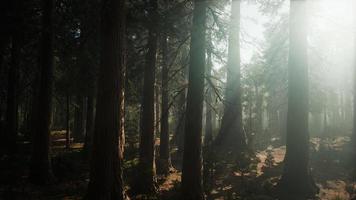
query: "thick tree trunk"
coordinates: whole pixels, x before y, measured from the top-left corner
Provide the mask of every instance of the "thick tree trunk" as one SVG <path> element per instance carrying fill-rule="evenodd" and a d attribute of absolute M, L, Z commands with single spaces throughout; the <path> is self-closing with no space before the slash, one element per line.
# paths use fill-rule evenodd
<path fill-rule="evenodd" d="M 287 132 L 286 155 L 284 161 L 284 170 L 278 186 L 282 199 L 289 199 L 292 197 L 304 198 L 313 196 L 319 191 L 313 180 L 309 166 L 309 141 L 308 118 L 309 111 L 308 106 L 309 102 L 308 93 L 308 74 L 307 51 L 306 13 L 306 0 L 291 0 L 290 11 L 290 40 L 289 63 L 289 74 L 288 85 L 289 83 L 288 99 Z"/>
<path fill-rule="evenodd" d="M 16 141 L 18 125 L 18 93 L 19 65 L 20 47 L 19 40 L 20 40 L 18 31 L 15 31 L 12 38 L 11 59 L 11 65 L 8 74 L 7 102 L 6 111 L 6 130 L 4 139 L 5 153 L 12 154 L 16 152 Z"/>
<path fill-rule="evenodd" d="M 168 94 L 169 89 L 168 85 L 169 81 L 168 56 L 168 49 L 167 42 L 168 38 L 165 32 L 162 36 L 162 78 L 162 82 L 161 86 L 162 90 L 161 99 L 161 124 L 160 122 L 161 128 L 160 137 L 159 160 L 159 165 L 157 169 L 160 174 L 168 174 L 171 166 L 170 156 L 169 137 L 169 123 L 168 119 L 169 115 L 169 92 Z"/>
<path fill-rule="evenodd" d="M 52 90 L 54 65 L 53 64 L 53 0 L 43 0 L 42 33 L 42 37 L 40 53 L 41 57 L 40 62 L 40 74 L 38 95 L 34 105 L 36 110 L 35 112 L 33 130 L 33 148 L 31 160 L 30 178 L 33 183 L 44 184 L 52 181 L 53 177 L 51 168 L 50 155 L 50 132 L 52 105 Z"/>
<path fill-rule="evenodd" d="M 149 0 L 149 13 L 150 17 L 148 43 L 147 45 L 148 49 L 144 71 L 143 101 L 142 104 L 142 124 L 140 137 L 139 154 L 139 162 L 137 182 L 135 192 L 145 194 L 155 193 L 156 191 L 155 182 L 156 184 L 155 176 L 156 174 L 154 154 L 154 144 L 155 140 L 154 136 L 155 126 L 155 83 L 156 54 L 157 48 L 157 41 L 158 37 L 155 25 L 155 20 L 157 20 L 157 0 Z"/>
<path fill-rule="evenodd" d="M 122 177 L 122 168 L 123 162 L 119 155 L 121 154 L 121 148 L 119 148 L 120 140 L 120 102 L 122 69 L 125 65 L 125 14 L 124 10 L 125 0 L 106 0 L 102 2 L 101 29 L 101 60 L 98 84 L 97 102 L 95 123 L 95 127 L 92 151 L 90 179 L 87 192 L 86 199 L 93 200 L 101 199 L 102 200 L 121 200 L 127 198 L 124 191 L 124 185 Z"/>
<path fill-rule="evenodd" d="M 202 137 L 202 117 L 204 97 L 205 60 L 205 46 L 206 40 L 205 35 L 206 27 L 206 14 L 207 2 L 204 0 L 194 0 L 193 21 L 191 35 L 190 57 L 189 66 L 189 78 L 187 100 L 185 128 L 183 162 L 182 175 L 182 199 L 189 200 L 195 200 L 204 199 L 204 196 L 202 186 L 202 159 L 201 155 Z"/>
<path fill-rule="evenodd" d="M 224 114 L 222 119 L 220 131 L 216 139 L 216 144 L 237 152 L 246 149 L 246 140 L 245 136 L 243 132 L 242 121 L 241 89 L 240 76 L 241 78 L 240 67 L 240 41 L 239 37 L 240 31 L 240 0 L 232 0 L 231 13 L 230 25 L 229 42 L 228 53 L 227 76 L 226 91 L 224 105 Z"/>

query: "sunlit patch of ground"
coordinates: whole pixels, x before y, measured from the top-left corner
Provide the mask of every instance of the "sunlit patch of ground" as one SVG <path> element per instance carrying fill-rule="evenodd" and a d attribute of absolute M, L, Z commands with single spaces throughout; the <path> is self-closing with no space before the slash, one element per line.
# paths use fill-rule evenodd
<path fill-rule="evenodd" d="M 160 184 L 159 189 L 162 192 L 168 191 L 175 187 L 177 183 L 181 182 L 181 172 L 175 171 L 171 171 L 173 172 L 166 177 L 165 178 L 162 184 Z"/>
<path fill-rule="evenodd" d="M 273 157 L 276 164 L 278 164 L 282 162 L 284 158 L 286 149 L 285 145 L 280 147 L 274 148 L 271 147 L 267 150 L 261 151 L 256 154 L 256 157 L 259 158 L 260 162 L 257 165 L 257 173 L 258 175 L 262 175 L 263 174 L 262 169 L 265 164 L 266 159 L 268 154 L 267 151 L 270 151 Z"/>

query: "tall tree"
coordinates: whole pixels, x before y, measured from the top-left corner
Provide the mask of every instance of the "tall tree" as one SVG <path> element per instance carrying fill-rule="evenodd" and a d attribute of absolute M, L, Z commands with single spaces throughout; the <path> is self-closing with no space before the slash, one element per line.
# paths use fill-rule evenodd
<path fill-rule="evenodd" d="M 187 100 L 184 142 L 183 164 L 182 173 L 182 197 L 186 200 L 193 200 L 204 199 L 204 196 L 202 186 L 202 158 L 201 154 L 202 136 L 202 116 L 204 96 L 205 61 L 206 25 L 206 14 L 207 2 L 204 0 L 194 0 L 193 20 L 191 34 L 191 36 L 189 70 L 189 78 Z"/>
<path fill-rule="evenodd" d="M 18 125 L 18 121 L 19 85 L 19 71 L 22 37 L 22 31 L 21 29 L 23 17 L 23 2 L 19 0 L 15 0 L 13 3 L 13 10 L 12 10 L 14 14 L 11 29 L 11 59 L 10 68 L 8 74 L 7 94 L 6 119 L 6 128 L 4 140 L 4 145 L 7 153 L 14 153 L 16 150 L 16 141 Z"/>
<path fill-rule="evenodd" d="M 52 103 L 53 73 L 54 69 L 53 60 L 53 0 L 42 0 L 43 7 L 42 24 L 42 34 L 40 50 L 40 69 L 39 86 L 36 99 L 34 102 L 34 116 L 33 123 L 34 123 L 32 132 L 33 136 L 33 148 L 31 160 L 30 178 L 34 183 L 42 184 L 53 181 L 53 176 L 51 168 L 49 143 L 52 107 Z"/>
<path fill-rule="evenodd" d="M 154 160 L 154 151 L 155 111 L 155 80 L 156 60 L 157 46 L 158 36 L 156 24 L 157 16 L 157 9 L 158 5 L 156 0 L 150 0 L 148 3 L 148 11 L 149 15 L 148 30 L 148 35 L 147 52 L 145 60 L 144 75 L 143 95 L 142 108 L 142 125 L 140 137 L 139 154 L 139 172 L 138 181 L 136 189 L 136 192 L 148 194 L 149 193 L 156 193 L 155 182 L 155 176 L 156 172 Z"/>
<path fill-rule="evenodd" d="M 122 94 L 122 70 L 125 65 L 125 0 L 103 0 L 101 14 L 101 39 L 100 43 L 101 47 L 101 59 L 98 83 L 98 87 L 94 136 L 93 140 L 90 178 L 86 198 L 89 199 L 118 200 L 127 199 L 124 190 L 124 185 L 122 177 L 122 168 L 123 162 L 120 155 L 122 150 L 118 145 L 122 142 L 120 135 L 121 131 L 120 120 L 121 113 L 120 98 Z"/>
<path fill-rule="evenodd" d="M 211 37 L 211 33 L 209 32 L 207 40 L 208 44 L 207 49 L 207 60 L 206 73 L 207 85 L 208 85 L 207 89 L 205 103 L 206 101 L 206 116 L 205 121 L 206 119 L 205 128 L 205 134 L 204 141 L 205 145 L 210 145 L 213 140 L 213 113 L 212 104 L 213 100 L 212 91 L 213 89 L 211 84 L 212 84 L 211 80 L 212 72 L 212 48 Z"/>
<path fill-rule="evenodd" d="M 243 132 L 242 123 L 242 116 L 241 93 L 241 87 L 240 56 L 240 4 L 241 4 L 240 0 L 232 0 L 231 9 L 231 15 L 229 33 L 228 52 L 227 75 L 227 79 L 225 95 L 224 107 L 224 114 L 222 119 L 220 131 L 216 139 L 216 144 L 221 145 L 223 144 L 230 148 L 243 150 L 246 146 L 245 136 Z"/>
<path fill-rule="evenodd" d="M 170 159 L 169 136 L 169 123 L 168 119 L 169 115 L 169 92 L 168 94 L 169 89 L 168 85 L 169 81 L 168 79 L 169 74 L 168 63 L 168 46 L 167 42 L 168 38 L 166 33 L 163 33 L 162 36 L 161 48 L 162 54 L 162 67 L 161 78 L 162 76 L 161 85 L 161 92 L 162 90 L 161 99 L 161 124 L 160 122 L 161 128 L 160 137 L 159 160 L 160 165 L 159 168 L 160 173 L 164 174 L 168 174 L 170 169 L 171 164 Z"/>
<path fill-rule="evenodd" d="M 306 0 L 291 0 L 290 9 L 290 36 L 288 79 L 288 102 L 287 125 L 286 152 L 284 163 L 284 168 L 282 176 L 278 185 L 278 188 L 284 198 L 294 196 L 301 198 L 305 198 L 316 194 L 318 190 L 311 175 L 309 165 L 309 143 L 308 116 L 309 112 L 308 103 L 309 105 L 308 89 L 309 85 L 308 80 L 307 46 L 306 12 Z"/>

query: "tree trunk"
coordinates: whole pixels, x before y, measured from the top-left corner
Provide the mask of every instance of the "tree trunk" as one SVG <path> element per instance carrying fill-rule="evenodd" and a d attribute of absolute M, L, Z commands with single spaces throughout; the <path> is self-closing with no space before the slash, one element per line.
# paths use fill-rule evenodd
<path fill-rule="evenodd" d="M 84 108 L 83 97 L 81 96 L 77 96 L 75 100 L 76 105 L 75 106 L 74 113 L 74 117 L 73 134 L 73 138 L 75 142 L 81 142 L 83 139 L 84 134 L 83 131 L 83 116 Z"/>
<path fill-rule="evenodd" d="M 165 32 L 162 36 L 162 80 L 161 89 L 162 87 L 161 102 L 161 124 L 160 122 L 161 127 L 160 138 L 159 159 L 159 163 L 158 170 L 160 174 L 168 174 L 171 166 L 170 156 L 169 137 L 169 123 L 168 119 L 169 115 L 169 88 L 168 86 L 169 82 L 168 77 L 169 79 L 168 58 L 168 49 L 167 42 L 168 38 Z"/>
<path fill-rule="evenodd" d="M 139 161 L 137 183 L 135 190 L 135 192 L 139 193 L 144 194 L 156 193 L 156 189 L 155 185 L 156 181 L 155 178 L 156 171 L 155 169 L 154 150 L 155 112 L 155 74 L 156 62 L 157 40 L 158 37 L 155 25 L 155 20 L 157 20 L 156 14 L 157 10 L 157 0 L 149 0 L 149 11 L 150 19 L 149 28 L 148 45 L 147 43 L 148 51 L 146 57 L 146 61 L 144 71 L 143 101 L 142 104 L 142 125 L 140 138 L 139 153 Z"/>
<path fill-rule="evenodd" d="M 86 125 L 86 133 L 84 143 L 84 151 L 87 153 L 89 153 L 91 149 L 93 140 L 94 124 L 95 123 L 94 118 L 94 92 L 90 92 L 90 93 L 87 98 L 88 98 L 87 104 L 87 108 Z M 92 88 L 91 90 L 93 90 Z"/>
<path fill-rule="evenodd" d="M 308 93 L 308 74 L 307 51 L 306 13 L 306 0 L 291 0 L 290 11 L 290 46 L 289 57 L 288 102 L 287 125 L 287 134 L 286 153 L 284 161 L 284 170 L 278 186 L 282 199 L 293 197 L 304 198 L 313 196 L 319 191 L 313 180 L 309 166 L 309 144 L 308 115 L 309 111 L 308 106 L 309 102 Z"/>
<path fill-rule="evenodd" d="M 8 75 L 7 101 L 6 112 L 6 130 L 4 139 L 5 153 L 12 154 L 16 152 L 16 141 L 18 125 L 18 93 L 19 65 L 20 47 L 19 40 L 20 40 L 18 31 L 15 31 L 12 38 L 11 59 L 11 64 Z"/>
<path fill-rule="evenodd" d="M 43 0 L 42 32 L 42 36 L 40 53 L 41 57 L 40 62 L 40 73 L 39 86 L 37 98 L 34 105 L 36 110 L 35 112 L 33 129 L 33 148 L 31 160 L 30 178 L 32 182 L 39 184 L 44 184 L 53 181 L 53 176 L 51 168 L 50 155 L 50 132 L 52 105 L 52 97 L 53 73 L 54 69 L 53 60 L 53 0 Z"/>
<path fill-rule="evenodd" d="M 102 2 L 101 21 L 101 60 L 98 83 L 97 103 L 95 123 L 95 127 L 92 151 L 91 163 L 90 180 L 87 192 L 86 199 L 93 200 L 101 199 L 102 200 L 121 200 L 126 198 L 122 176 L 122 168 L 123 162 L 119 155 L 121 154 L 121 148 L 119 148 L 120 140 L 120 102 L 122 69 L 125 65 L 125 0 L 107 0 Z"/>
<path fill-rule="evenodd" d="M 191 35 L 189 71 L 189 78 L 187 99 L 186 118 L 185 127 L 183 160 L 182 177 L 182 199 L 189 200 L 195 200 L 204 199 L 204 196 L 202 186 L 202 159 L 201 154 L 202 132 L 202 117 L 204 97 L 205 60 L 205 44 L 206 40 L 205 35 L 206 27 L 206 14 L 207 2 L 204 0 L 194 0 L 193 21 Z"/>
<path fill-rule="evenodd" d="M 240 41 L 239 37 L 240 31 L 240 0 L 232 0 L 231 13 L 230 25 L 229 42 L 228 53 L 227 76 L 226 91 L 224 105 L 225 106 L 223 118 L 222 119 L 220 131 L 216 139 L 216 144 L 237 152 L 246 149 L 246 140 L 245 136 L 243 132 L 242 121 L 241 89 L 240 76 L 241 76 L 240 69 Z"/>
<path fill-rule="evenodd" d="M 204 142 L 206 146 L 210 146 L 213 140 L 213 122 L 212 117 L 213 119 L 212 113 L 213 115 L 212 102 L 213 102 L 212 93 L 213 87 L 209 84 L 212 84 L 211 80 L 212 70 L 212 54 L 211 33 L 209 33 L 208 37 L 207 60 L 206 75 L 208 80 L 207 84 L 206 103 L 206 114 L 205 133 Z"/>

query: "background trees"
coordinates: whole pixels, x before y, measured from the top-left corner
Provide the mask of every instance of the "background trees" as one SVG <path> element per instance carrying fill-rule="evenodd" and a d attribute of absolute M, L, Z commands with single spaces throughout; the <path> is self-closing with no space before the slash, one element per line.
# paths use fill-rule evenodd
<path fill-rule="evenodd" d="M 338 1 L 330 0 L 305 1 L 306 8 L 293 1 L 260 0 L 256 1 L 234 0 L 229 1 L 181 0 L 80 1 L 60 0 L 53 1 L 51 13 L 48 7 L 50 1 L 29 0 L 25 2 L 5 1 L 0 13 L 2 25 L 0 44 L 0 126 L 1 130 L 0 183 L 0 199 L 81 198 L 123 199 L 129 197 L 136 199 L 201 199 L 205 197 L 215 199 L 242 199 L 277 198 L 274 185 L 278 184 L 282 194 L 301 196 L 313 195 L 316 190 L 312 176 L 321 190 L 320 199 L 333 199 L 327 191 L 344 195 L 345 199 L 351 199 L 354 193 L 350 179 L 353 163 L 349 143 L 352 130 L 353 96 L 352 92 L 354 45 L 350 40 L 354 37 L 351 0 Z M 29 176 L 36 183 L 53 182 L 50 188 L 28 184 Z M 47 9 L 42 8 L 45 1 Z M 42 29 L 51 31 L 42 33 Z"/>

